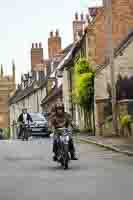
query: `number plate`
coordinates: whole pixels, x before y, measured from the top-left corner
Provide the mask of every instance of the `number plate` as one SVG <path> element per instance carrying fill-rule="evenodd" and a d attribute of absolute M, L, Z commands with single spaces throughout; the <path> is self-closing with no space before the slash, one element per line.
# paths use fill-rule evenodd
<path fill-rule="evenodd" d="M 41 129 L 36 128 L 32 128 L 32 131 L 39 131 Z"/>

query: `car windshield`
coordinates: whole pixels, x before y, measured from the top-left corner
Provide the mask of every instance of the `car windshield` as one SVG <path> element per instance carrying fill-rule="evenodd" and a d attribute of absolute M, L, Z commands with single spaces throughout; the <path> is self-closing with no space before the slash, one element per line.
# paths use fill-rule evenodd
<path fill-rule="evenodd" d="M 31 113 L 32 120 L 35 121 L 46 121 L 45 117 L 41 114 L 39 113 Z"/>

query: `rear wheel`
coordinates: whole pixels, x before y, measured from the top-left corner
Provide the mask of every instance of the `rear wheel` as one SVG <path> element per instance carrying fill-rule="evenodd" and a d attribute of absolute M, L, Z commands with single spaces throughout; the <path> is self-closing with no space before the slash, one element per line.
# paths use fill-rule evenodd
<path fill-rule="evenodd" d="M 23 142 L 24 140 L 28 141 L 29 135 L 28 136 L 29 133 L 27 129 L 25 128 L 23 131 Z"/>
<path fill-rule="evenodd" d="M 64 169 L 68 169 L 68 160 L 65 160 L 64 167 Z"/>

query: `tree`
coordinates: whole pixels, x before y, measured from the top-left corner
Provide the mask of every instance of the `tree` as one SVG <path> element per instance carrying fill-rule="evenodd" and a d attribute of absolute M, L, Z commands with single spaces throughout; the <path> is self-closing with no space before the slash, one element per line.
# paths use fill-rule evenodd
<path fill-rule="evenodd" d="M 84 113 L 85 119 L 85 128 L 88 128 L 92 130 L 92 119 L 91 121 L 92 112 L 94 111 L 93 106 L 94 108 L 94 87 L 95 71 L 91 66 L 88 60 L 84 58 L 80 58 L 77 62 L 74 67 L 75 71 L 75 88 L 73 92 L 73 95 L 75 103 L 80 107 L 82 113 Z"/>

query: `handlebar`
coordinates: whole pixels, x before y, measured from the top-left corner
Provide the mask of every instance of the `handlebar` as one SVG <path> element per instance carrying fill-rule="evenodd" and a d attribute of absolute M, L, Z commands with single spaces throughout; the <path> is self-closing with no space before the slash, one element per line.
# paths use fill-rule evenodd
<path fill-rule="evenodd" d="M 56 129 L 55 130 L 59 131 L 57 130 L 62 131 L 68 130 L 69 131 L 71 130 L 68 128 L 58 128 Z"/>

